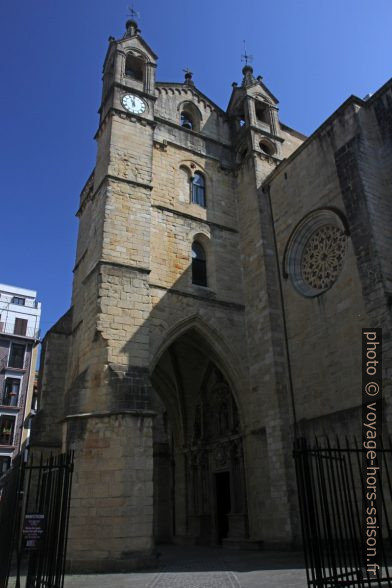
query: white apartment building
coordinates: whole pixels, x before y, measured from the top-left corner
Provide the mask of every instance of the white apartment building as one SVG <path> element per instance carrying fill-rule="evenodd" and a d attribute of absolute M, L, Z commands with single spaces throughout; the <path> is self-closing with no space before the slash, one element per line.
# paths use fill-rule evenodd
<path fill-rule="evenodd" d="M 33 407 L 35 372 L 39 339 L 39 331 L 41 311 L 41 303 L 37 301 L 37 295 L 36 291 L 4 284 L 0 284 L 0 475 L 8 469 L 12 460 L 26 443 L 29 436 L 29 420 L 28 415 Z"/>

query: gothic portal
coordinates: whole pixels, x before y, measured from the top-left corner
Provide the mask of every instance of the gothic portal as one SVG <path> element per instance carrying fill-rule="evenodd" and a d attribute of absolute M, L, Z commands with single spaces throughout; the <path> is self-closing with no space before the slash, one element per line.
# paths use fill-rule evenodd
<path fill-rule="evenodd" d="M 42 348 L 38 410 L 30 440 L 33 451 L 75 449 L 75 468 L 68 549 L 69 567 L 76 571 L 122 571 L 153 564 L 155 544 L 162 541 L 274 548 L 298 546 L 300 529 L 292 454 L 293 435 L 349 434 L 359 429 L 361 418 L 361 327 L 383 327 L 385 431 L 391 426 L 391 265 L 392 81 L 365 100 L 352 96 L 308 138 L 280 120 L 278 99 L 248 64 L 243 69 L 240 81 L 232 84 L 227 109 L 216 104 L 198 88 L 189 70 L 182 81 L 157 81 L 157 55 L 142 36 L 136 22 L 130 19 L 121 38 L 110 37 L 103 68 L 103 86 L 96 139 L 97 161 L 81 192 L 78 212 L 79 227 L 70 310 L 47 332 Z"/>
<path fill-rule="evenodd" d="M 228 382 L 213 360 L 213 352 L 196 331 L 191 329 L 172 343 L 162 356 L 153 373 L 152 384 L 159 397 L 155 408 L 157 413 L 154 423 L 154 532 L 156 542 L 193 539 L 197 543 L 206 544 L 225 543 L 239 546 L 248 536 L 246 494 L 241 424 L 237 405 Z"/>

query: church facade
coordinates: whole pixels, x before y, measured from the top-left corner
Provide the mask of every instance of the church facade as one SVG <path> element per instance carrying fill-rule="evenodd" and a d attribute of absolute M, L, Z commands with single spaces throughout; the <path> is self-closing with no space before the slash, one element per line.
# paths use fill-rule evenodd
<path fill-rule="evenodd" d="M 240 84 L 234 84 L 227 110 L 222 110 L 196 87 L 189 71 L 183 83 L 156 81 L 156 56 L 132 19 L 121 39 L 110 38 L 103 70 L 103 86 L 95 167 L 80 195 L 78 239 L 71 308 L 44 338 L 40 374 L 40 403 L 31 439 L 32 450 L 75 449 L 75 467 L 68 553 L 71 570 L 100 571 L 135 569 L 152 563 L 154 544 L 161 542 L 230 545 L 234 547 L 293 546 L 301 541 L 292 450 L 294 435 L 352 434 L 361 430 L 361 327 L 384 327 L 384 426 L 391 426 L 390 352 L 392 277 L 391 251 L 392 85 L 390 81 L 367 101 L 351 96 L 309 139 L 279 121 L 278 100 L 247 64 Z"/>

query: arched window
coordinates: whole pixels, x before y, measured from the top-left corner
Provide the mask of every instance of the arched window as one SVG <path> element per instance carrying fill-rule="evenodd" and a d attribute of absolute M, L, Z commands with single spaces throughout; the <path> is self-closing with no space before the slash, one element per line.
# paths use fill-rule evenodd
<path fill-rule="evenodd" d="M 255 108 L 256 112 L 256 116 L 258 120 L 264 123 L 269 125 L 270 123 L 270 113 L 268 105 L 264 103 L 256 102 Z"/>
<path fill-rule="evenodd" d="M 202 174 L 198 172 L 196 172 L 193 177 L 192 182 L 191 189 L 192 187 L 191 195 L 191 199 L 192 203 L 195 203 L 203 207 L 206 207 L 205 188 L 205 183 L 204 178 Z"/>
<path fill-rule="evenodd" d="M 202 119 L 202 115 L 199 109 L 194 103 L 190 101 L 186 101 L 178 106 L 179 118 L 179 123 L 182 127 L 196 132 L 200 132 L 201 128 Z"/>
<path fill-rule="evenodd" d="M 193 119 L 189 113 L 185 111 L 182 111 L 181 114 L 181 119 L 180 123 L 182 127 L 192 130 L 194 127 Z"/>
<path fill-rule="evenodd" d="M 127 54 L 125 65 L 125 74 L 126 76 L 138 81 L 143 81 L 143 68 L 144 64 L 142 60 L 136 57 L 130 53 Z"/>
<path fill-rule="evenodd" d="M 205 253 L 203 247 L 197 242 L 192 243 L 192 283 L 198 285 L 207 286 L 207 281 L 206 258 Z"/>

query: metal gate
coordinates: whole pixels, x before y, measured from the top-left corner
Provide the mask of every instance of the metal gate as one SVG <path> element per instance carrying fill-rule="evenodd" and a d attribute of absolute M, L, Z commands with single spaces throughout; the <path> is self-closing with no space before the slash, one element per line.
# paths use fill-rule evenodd
<path fill-rule="evenodd" d="M 7 586 L 11 563 L 12 554 L 16 549 L 16 541 L 19 519 L 18 515 L 22 472 L 22 463 L 21 454 L 14 461 L 14 465 L 5 475 L 0 478 L 0 575 L 0 588 L 6 588 Z"/>
<path fill-rule="evenodd" d="M 362 451 L 355 439 L 351 445 L 347 439 L 341 444 L 337 438 L 332 444 L 324 436 L 322 442 L 316 439 L 311 446 L 304 438 L 295 442 L 294 451 L 303 540 L 308 587 L 328 588 L 333 587 L 355 587 L 392 586 L 391 558 L 392 548 L 392 446 L 377 450 L 377 458 L 381 468 L 377 473 L 379 510 L 377 517 L 377 525 L 381 528 L 378 549 L 378 562 L 380 566 L 376 574 L 369 573 L 364 555 L 364 541 L 362 503 L 366 490 L 363 474 Z"/>
<path fill-rule="evenodd" d="M 13 466 L 0 481 L 0 551 L 1 555 L 0 574 L 0 588 L 7 588 L 11 565 L 14 564 L 16 577 L 15 587 L 19 588 L 21 584 L 21 562 L 25 563 L 27 556 L 26 588 L 63 588 L 68 529 L 73 467 L 73 451 L 68 453 L 50 457 L 45 460 L 41 457 L 38 462 L 33 459 L 26 465 L 20 455 Z"/>

